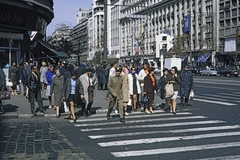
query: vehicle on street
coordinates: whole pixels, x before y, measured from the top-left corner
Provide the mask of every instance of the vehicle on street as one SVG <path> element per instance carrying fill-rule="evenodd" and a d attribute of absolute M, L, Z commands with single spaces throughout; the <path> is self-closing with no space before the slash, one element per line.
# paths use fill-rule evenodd
<path fill-rule="evenodd" d="M 200 75 L 205 76 L 203 75 L 210 76 L 217 76 L 218 75 L 218 71 L 214 68 L 207 68 L 205 69 L 200 71 Z"/>
<path fill-rule="evenodd" d="M 226 69 L 219 70 L 217 76 L 223 76 L 230 77 L 234 76 L 237 77 L 238 75 L 238 71 L 233 68 L 224 68 Z"/>
<path fill-rule="evenodd" d="M 194 75 L 199 75 L 201 70 L 201 69 L 194 67 L 189 67 L 189 70 L 193 72 L 191 73 Z"/>

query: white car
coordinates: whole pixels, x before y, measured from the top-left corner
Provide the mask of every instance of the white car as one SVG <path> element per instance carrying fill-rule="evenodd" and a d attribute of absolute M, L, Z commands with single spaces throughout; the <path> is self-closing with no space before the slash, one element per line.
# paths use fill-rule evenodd
<path fill-rule="evenodd" d="M 217 70 L 213 68 L 208 68 L 204 70 L 202 70 L 200 71 L 200 75 L 204 75 L 211 76 L 209 75 L 213 76 L 217 76 L 218 74 Z"/>

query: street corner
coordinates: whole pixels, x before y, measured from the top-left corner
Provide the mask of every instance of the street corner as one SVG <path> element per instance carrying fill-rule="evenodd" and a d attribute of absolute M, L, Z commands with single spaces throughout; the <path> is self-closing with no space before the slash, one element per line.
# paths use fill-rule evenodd
<path fill-rule="evenodd" d="M 0 136 L 0 159 L 6 160 L 11 159 L 17 160 L 20 159 L 30 159 L 28 160 L 37 159 L 81 159 L 85 160 L 90 159 L 85 153 L 74 147 L 72 143 L 66 138 L 64 134 L 54 126 L 49 118 L 38 117 L 38 118 L 13 119 L 5 119 L 0 121 L 0 127 L 1 131 Z"/>

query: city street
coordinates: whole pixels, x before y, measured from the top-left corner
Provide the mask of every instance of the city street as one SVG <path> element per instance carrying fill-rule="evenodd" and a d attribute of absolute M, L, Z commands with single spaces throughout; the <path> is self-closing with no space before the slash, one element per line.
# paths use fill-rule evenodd
<path fill-rule="evenodd" d="M 97 91 L 93 107 L 96 109 L 96 114 L 86 118 L 78 117 L 76 124 L 72 121 L 63 119 L 68 114 L 65 114 L 58 119 L 54 117 L 54 109 L 48 109 L 49 115 L 33 117 L 29 114 L 29 105 L 26 100 L 17 102 L 13 100 L 20 97 L 12 97 L 12 101 L 16 109 L 1 116 L 0 153 L 0 159 L 8 158 L 25 159 L 84 159 L 102 160 L 111 159 L 122 159 L 137 160 L 141 159 L 162 160 L 177 159 L 177 160 L 200 159 L 208 160 L 215 159 L 240 159 L 240 90 L 240 78 L 230 77 L 194 76 L 195 84 L 195 95 L 194 100 L 189 102 L 191 104 L 185 108 L 179 108 L 176 115 L 163 111 L 162 101 L 157 95 L 155 98 L 155 113 L 151 115 L 147 115 L 142 112 L 134 112 L 126 116 L 126 124 L 120 124 L 118 114 L 112 113 L 112 119 L 107 122 L 105 113 L 108 104 L 105 98 L 106 91 Z M 25 104 L 25 112 L 22 106 L 17 106 L 18 103 L 22 105 Z M 11 117 L 15 112 L 18 116 Z M 45 107 L 47 105 L 46 100 L 44 100 Z"/>

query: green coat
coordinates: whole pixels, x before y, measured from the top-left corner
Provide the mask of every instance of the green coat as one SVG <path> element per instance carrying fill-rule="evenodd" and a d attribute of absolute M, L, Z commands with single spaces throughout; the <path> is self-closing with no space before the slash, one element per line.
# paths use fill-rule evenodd
<path fill-rule="evenodd" d="M 123 90 L 122 92 L 123 77 L 121 76 L 113 76 L 115 77 L 110 77 L 109 81 L 108 82 L 108 88 L 110 93 L 109 96 L 111 98 L 116 98 L 112 95 L 115 93 L 117 94 L 117 100 L 119 100 L 123 99 Z"/>

